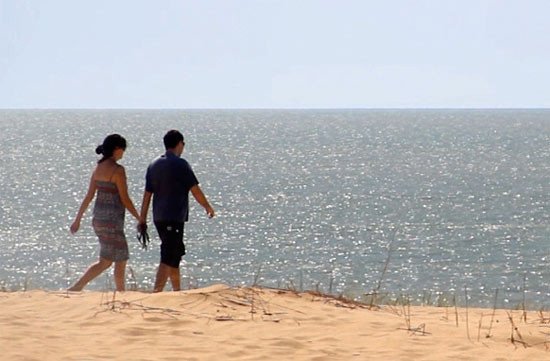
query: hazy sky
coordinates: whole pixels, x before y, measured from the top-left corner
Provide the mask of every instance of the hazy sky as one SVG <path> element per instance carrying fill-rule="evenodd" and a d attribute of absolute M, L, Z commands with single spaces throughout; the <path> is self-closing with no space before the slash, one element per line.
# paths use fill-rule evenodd
<path fill-rule="evenodd" d="M 0 0 L 0 108 L 303 108 L 550 107 L 550 0 L 432 0 L 173 0 Z"/>

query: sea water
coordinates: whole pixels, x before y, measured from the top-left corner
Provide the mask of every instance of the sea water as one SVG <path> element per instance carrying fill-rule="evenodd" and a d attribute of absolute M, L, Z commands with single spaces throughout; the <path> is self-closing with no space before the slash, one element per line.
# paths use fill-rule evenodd
<path fill-rule="evenodd" d="M 492 306 L 496 294 L 498 306 L 514 307 L 525 301 L 530 308 L 550 307 L 550 110 L 0 110 L 0 187 L 0 289 L 40 288 L 54 290 L 67 288 L 98 256 L 98 243 L 91 226 L 91 205 L 76 236 L 68 230 L 88 187 L 89 179 L 98 157 L 93 150 L 109 133 L 120 133 L 128 140 L 128 148 L 120 163 L 126 168 L 130 195 L 139 210 L 143 192 L 145 170 L 150 161 L 164 152 L 162 138 L 167 129 L 180 129 L 186 140 L 184 157 L 191 163 L 203 190 L 218 213 L 215 219 L 208 219 L 202 208 L 193 202 L 185 233 L 187 252 L 181 269 L 184 287 L 198 287 L 218 283 L 313 289 L 356 297 L 374 292 L 405 296 L 418 303 L 450 296 L 463 303 L 467 292 L 470 305 Z M 158 238 L 150 222 L 151 248 L 143 251 L 135 238 L 135 220 L 127 214 L 126 233 L 130 248 L 128 284 L 150 291 L 159 259 Z M 87 289 L 103 290 L 111 286 L 111 276 L 108 272 L 92 282 Z"/>

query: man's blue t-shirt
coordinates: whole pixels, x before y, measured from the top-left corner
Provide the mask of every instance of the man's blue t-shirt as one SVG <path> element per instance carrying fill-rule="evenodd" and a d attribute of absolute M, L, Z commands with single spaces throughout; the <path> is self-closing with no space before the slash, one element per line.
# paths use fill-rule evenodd
<path fill-rule="evenodd" d="M 153 194 L 153 220 L 156 222 L 184 222 L 188 220 L 189 206 L 189 190 L 199 183 L 191 167 L 187 161 L 179 157 L 169 150 L 165 154 L 159 157 L 152 162 L 147 169 L 145 190 Z"/>

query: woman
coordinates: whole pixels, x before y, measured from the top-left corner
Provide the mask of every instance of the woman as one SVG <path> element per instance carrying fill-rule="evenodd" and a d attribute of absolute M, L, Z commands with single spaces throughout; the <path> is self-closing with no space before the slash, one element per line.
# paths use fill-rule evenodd
<path fill-rule="evenodd" d="M 99 261 L 91 265 L 80 279 L 71 287 L 68 291 L 80 291 L 91 281 L 114 263 L 114 278 L 117 291 L 125 291 L 125 273 L 126 263 L 129 258 L 128 247 L 124 231 L 125 208 L 140 222 L 140 217 L 133 204 L 128 194 L 125 168 L 117 163 L 123 156 L 126 146 L 126 140 L 118 134 L 113 134 L 106 137 L 102 145 L 97 147 L 96 153 L 104 155 L 99 161 L 91 177 L 89 188 L 76 217 L 70 228 L 72 234 L 76 233 L 80 227 L 82 217 L 97 192 L 97 198 L 94 205 L 92 222 L 94 230 L 99 239 L 100 247 Z"/>

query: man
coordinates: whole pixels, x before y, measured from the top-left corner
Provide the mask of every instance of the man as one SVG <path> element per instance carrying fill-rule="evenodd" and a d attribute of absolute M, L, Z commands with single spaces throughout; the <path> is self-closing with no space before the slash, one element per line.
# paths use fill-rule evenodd
<path fill-rule="evenodd" d="M 143 222 L 140 227 L 145 226 L 151 198 L 153 198 L 153 219 L 161 241 L 161 258 L 155 281 L 154 292 L 162 292 L 169 277 L 173 291 L 180 291 L 180 272 L 179 267 L 181 258 L 185 253 L 185 247 L 183 242 L 184 224 L 188 219 L 189 207 L 189 191 L 196 200 L 206 211 L 210 218 L 214 217 L 215 213 L 199 186 L 199 182 L 189 164 L 185 159 L 181 158 L 185 144 L 183 135 L 178 130 L 169 130 L 164 137 L 164 144 L 167 152 L 156 159 L 149 165 L 146 175 L 146 182 L 141 211 L 141 218 Z"/>

